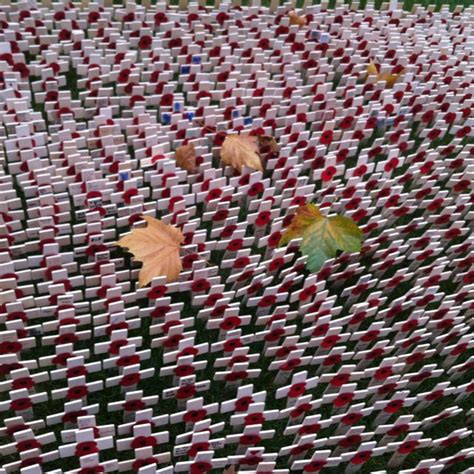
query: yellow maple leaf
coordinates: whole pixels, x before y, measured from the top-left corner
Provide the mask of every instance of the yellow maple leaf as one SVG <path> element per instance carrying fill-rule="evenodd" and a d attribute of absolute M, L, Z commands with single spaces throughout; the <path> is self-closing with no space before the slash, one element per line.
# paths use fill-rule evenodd
<path fill-rule="evenodd" d="M 259 171 L 263 171 L 262 163 L 259 154 L 258 138 L 256 136 L 246 135 L 239 135 L 233 134 L 231 135 L 227 135 L 221 148 L 220 155 L 222 161 L 226 164 L 241 172 L 243 166 L 245 166 Z"/>
<path fill-rule="evenodd" d="M 350 218 L 337 215 L 329 218 L 324 216 L 315 204 L 310 203 L 298 208 L 296 213 L 291 223 L 282 236 L 279 245 L 287 245 L 292 239 L 301 238 L 302 242 L 300 248 L 301 252 L 308 257 L 306 265 L 310 271 L 315 272 L 319 271 L 322 267 L 325 261 L 336 256 L 338 251 L 353 252 L 360 252 L 363 234 L 360 228 Z"/>
<path fill-rule="evenodd" d="M 376 76 L 376 81 L 386 81 L 386 88 L 391 88 L 403 74 L 404 70 L 397 74 L 387 73 L 388 72 L 383 73 L 379 73 L 376 65 L 371 61 L 367 68 L 367 78 L 372 76 Z"/>
<path fill-rule="evenodd" d="M 182 265 L 180 257 L 180 246 L 184 241 L 184 237 L 180 229 L 149 216 L 142 216 L 148 225 L 144 227 L 133 229 L 131 233 L 121 238 L 116 244 L 121 247 L 126 248 L 133 254 L 135 260 L 144 263 L 139 274 L 139 286 L 143 287 L 147 285 L 157 276 L 165 276 L 167 282 L 175 281 L 178 277 L 182 269 Z"/>

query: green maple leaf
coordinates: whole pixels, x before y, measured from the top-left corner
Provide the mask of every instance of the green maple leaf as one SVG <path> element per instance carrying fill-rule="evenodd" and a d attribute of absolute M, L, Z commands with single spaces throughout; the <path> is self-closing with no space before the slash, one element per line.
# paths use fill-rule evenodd
<path fill-rule="evenodd" d="M 280 245 L 285 245 L 293 239 L 302 238 L 302 242 L 300 248 L 301 252 L 308 257 L 307 262 L 307 266 L 310 271 L 315 272 L 319 271 L 322 267 L 325 261 L 335 257 L 338 251 L 342 251 L 351 253 L 356 252 L 360 252 L 363 238 L 363 233 L 353 220 L 347 217 L 337 215 L 329 218 L 324 216 L 315 204 L 310 203 L 299 207 L 291 223 L 283 235 L 280 241 Z"/>

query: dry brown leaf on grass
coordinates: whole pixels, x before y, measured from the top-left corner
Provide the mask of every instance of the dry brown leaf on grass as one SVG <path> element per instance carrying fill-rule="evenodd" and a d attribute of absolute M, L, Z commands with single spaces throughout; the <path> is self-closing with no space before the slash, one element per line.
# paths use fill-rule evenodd
<path fill-rule="evenodd" d="M 198 169 L 196 162 L 196 157 L 195 148 L 193 144 L 187 144 L 189 145 L 184 145 L 177 148 L 175 152 L 175 157 L 177 165 L 191 173 L 197 173 Z"/>
<path fill-rule="evenodd" d="M 237 473 L 236 469 L 234 465 L 230 465 L 225 467 L 222 474 L 235 474 Z"/>
<path fill-rule="evenodd" d="M 295 11 L 290 11 L 292 12 L 289 12 L 288 16 L 290 20 L 290 25 L 297 25 L 301 27 L 306 25 L 307 21 L 305 16 L 301 16 L 296 13 Z"/>
<path fill-rule="evenodd" d="M 227 135 L 222 145 L 220 153 L 221 160 L 226 164 L 241 172 L 243 166 L 245 166 L 259 171 L 263 171 L 262 163 L 259 154 L 258 140 L 256 136 L 246 135 L 235 135 Z"/>
<path fill-rule="evenodd" d="M 165 275 L 167 282 L 175 281 L 178 277 L 182 269 L 182 265 L 180 255 L 180 246 L 184 241 L 184 237 L 181 231 L 177 228 L 152 217 L 148 216 L 142 216 L 147 223 L 147 227 L 133 229 L 131 233 L 121 238 L 116 244 L 121 247 L 126 248 L 133 254 L 135 260 L 144 263 L 139 274 L 139 286 L 143 287 L 149 284 L 153 278 Z"/>

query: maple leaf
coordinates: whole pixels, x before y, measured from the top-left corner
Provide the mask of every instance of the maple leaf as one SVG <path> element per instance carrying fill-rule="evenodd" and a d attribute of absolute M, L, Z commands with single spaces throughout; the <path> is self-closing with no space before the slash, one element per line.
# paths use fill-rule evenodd
<path fill-rule="evenodd" d="M 178 277 L 182 269 L 182 265 L 180 257 L 180 246 L 184 241 L 184 237 L 181 231 L 177 228 L 152 217 L 143 215 L 142 218 L 148 223 L 147 227 L 133 229 L 131 233 L 121 238 L 116 244 L 121 247 L 126 248 L 133 254 L 135 260 L 144 263 L 139 274 L 139 286 L 143 287 L 149 284 L 154 277 L 161 276 L 166 276 L 167 282 L 175 281 Z"/>
<path fill-rule="evenodd" d="M 221 160 L 241 173 L 243 165 L 244 166 L 263 172 L 263 168 L 259 153 L 258 139 L 256 136 L 246 135 L 234 135 L 227 135 L 222 145 L 220 153 Z"/>
<path fill-rule="evenodd" d="M 386 81 L 386 88 L 391 88 L 403 74 L 404 70 L 397 74 L 385 73 L 380 73 L 376 65 L 371 61 L 367 69 L 367 79 L 371 76 L 376 76 L 376 81 Z"/>
<path fill-rule="evenodd" d="M 289 12 L 288 16 L 290 20 L 290 25 L 305 26 L 307 22 L 306 17 L 304 16 L 300 16 L 294 11 L 290 11 L 292 12 Z"/>
<path fill-rule="evenodd" d="M 338 250 L 348 252 L 359 252 L 361 248 L 363 233 L 353 220 L 347 217 L 337 215 L 329 218 L 323 215 L 315 204 L 310 203 L 303 206 L 299 207 L 291 223 L 281 238 L 279 245 L 285 245 L 293 239 L 302 238 L 300 249 L 303 254 L 308 256 L 307 262 L 307 266 L 310 271 L 315 272 L 319 271 L 322 267 L 325 261 L 336 256 Z"/>
<path fill-rule="evenodd" d="M 175 157 L 177 165 L 191 173 L 197 173 L 198 167 L 196 163 L 196 159 L 195 148 L 193 144 L 187 144 L 189 145 L 184 145 L 177 148 L 175 152 Z"/>

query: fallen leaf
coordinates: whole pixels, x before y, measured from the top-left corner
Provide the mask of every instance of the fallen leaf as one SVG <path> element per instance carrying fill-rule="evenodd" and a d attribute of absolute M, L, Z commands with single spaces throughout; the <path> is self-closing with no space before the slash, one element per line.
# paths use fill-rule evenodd
<path fill-rule="evenodd" d="M 121 238 L 116 244 L 121 247 L 126 248 L 133 254 L 135 260 L 144 263 L 139 274 L 139 286 L 143 287 L 149 284 L 154 277 L 161 276 L 166 276 L 167 282 L 175 281 L 178 277 L 182 269 L 182 265 L 180 257 L 180 246 L 184 241 L 184 237 L 181 231 L 177 228 L 152 217 L 143 215 L 143 219 L 148 223 L 147 227 L 133 229 L 131 233 Z"/>
<path fill-rule="evenodd" d="M 308 256 L 307 262 L 307 266 L 310 271 L 315 272 L 319 271 L 322 267 L 325 261 L 336 256 L 338 250 L 349 252 L 360 252 L 364 232 L 356 225 L 352 219 L 342 216 L 325 217 L 315 204 L 310 203 L 303 206 L 299 207 L 291 223 L 283 235 L 280 241 L 280 245 L 285 245 L 293 239 L 302 238 L 300 249 L 303 254 Z"/>
<path fill-rule="evenodd" d="M 306 17 L 304 16 L 299 16 L 295 11 L 291 11 L 288 15 L 290 20 L 290 25 L 305 26 L 307 22 Z"/>
<path fill-rule="evenodd" d="M 184 145 L 177 148 L 175 152 L 175 156 L 177 165 L 191 173 L 197 173 L 198 167 L 196 163 L 196 159 L 195 148 L 193 144 L 187 144 L 189 145 Z"/>
<path fill-rule="evenodd" d="M 280 148 L 274 137 L 265 135 L 266 136 L 258 136 L 258 144 L 259 152 L 262 156 L 262 154 L 273 153 L 278 153 Z"/>
<path fill-rule="evenodd" d="M 256 136 L 246 135 L 235 135 L 227 135 L 222 145 L 220 153 L 221 160 L 241 173 L 243 165 L 259 171 L 263 171 L 262 163 L 259 154 L 258 140 Z"/>
<path fill-rule="evenodd" d="M 376 76 L 376 81 L 386 81 L 386 88 L 392 88 L 397 81 L 403 74 L 404 70 L 397 74 L 386 73 L 379 73 L 377 66 L 371 61 L 367 69 L 367 79 L 371 76 Z"/>
<path fill-rule="evenodd" d="M 223 474 L 236 474 L 237 472 L 234 465 L 229 465 L 231 466 L 226 466 L 223 471 Z"/>

